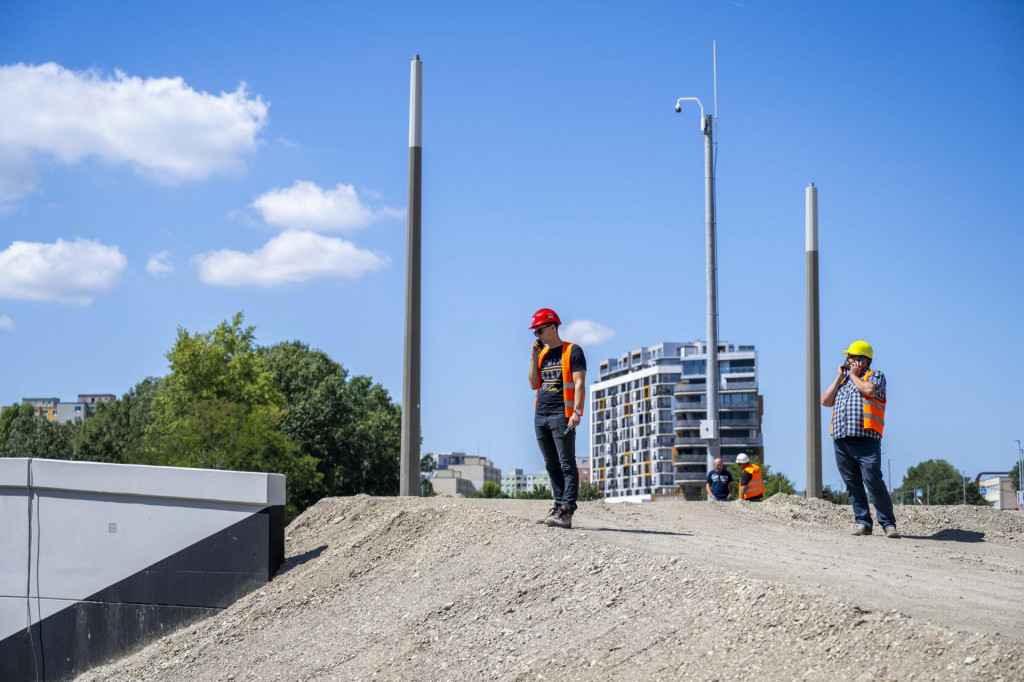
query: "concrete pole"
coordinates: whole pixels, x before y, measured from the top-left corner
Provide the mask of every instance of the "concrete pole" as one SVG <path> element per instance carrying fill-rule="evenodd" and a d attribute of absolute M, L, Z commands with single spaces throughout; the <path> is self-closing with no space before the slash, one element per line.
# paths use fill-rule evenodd
<path fill-rule="evenodd" d="M 820 346 L 818 264 L 818 232 L 817 189 L 812 182 L 806 189 L 806 299 L 806 429 L 806 485 L 805 498 L 822 498 L 822 471 L 820 381 Z"/>
<path fill-rule="evenodd" d="M 400 475 L 400 496 L 421 496 L 420 471 L 420 404 L 421 300 L 421 177 L 422 155 L 422 62 L 417 54 L 411 64 L 410 124 L 409 133 L 409 177 L 407 223 L 408 227 L 407 250 L 403 391 L 401 434 Z"/>
<path fill-rule="evenodd" d="M 719 456 L 720 448 L 718 423 L 719 409 L 718 323 L 717 300 L 716 224 L 715 216 L 713 116 L 707 115 L 704 119 L 705 153 L 706 251 L 706 324 L 707 342 L 706 379 L 707 420 L 709 429 L 707 433 L 707 471 L 713 470 L 713 460 Z"/>

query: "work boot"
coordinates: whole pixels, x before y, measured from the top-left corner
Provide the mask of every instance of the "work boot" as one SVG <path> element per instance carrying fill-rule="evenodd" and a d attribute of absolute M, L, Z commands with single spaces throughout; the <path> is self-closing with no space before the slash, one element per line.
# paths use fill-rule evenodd
<path fill-rule="evenodd" d="M 889 525 L 884 528 L 884 533 L 887 538 L 899 538 L 902 536 L 894 525 Z"/>
<path fill-rule="evenodd" d="M 549 517 L 546 521 L 547 525 L 555 527 L 570 529 L 572 526 L 572 521 L 573 513 L 568 511 L 565 507 L 559 506 L 552 517 Z"/>
<path fill-rule="evenodd" d="M 872 530 L 867 526 L 863 524 L 857 523 L 852 531 L 852 535 L 857 536 L 866 536 L 872 534 Z"/>
<path fill-rule="evenodd" d="M 559 509 L 559 505 L 554 505 L 545 516 L 538 519 L 536 521 L 537 524 L 546 524 L 549 519 L 553 518 Z"/>

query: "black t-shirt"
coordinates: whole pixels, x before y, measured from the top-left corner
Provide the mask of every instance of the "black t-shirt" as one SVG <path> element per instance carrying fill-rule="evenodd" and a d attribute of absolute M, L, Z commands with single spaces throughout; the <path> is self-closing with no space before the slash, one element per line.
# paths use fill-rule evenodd
<path fill-rule="evenodd" d="M 537 397 L 536 413 L 544 415 L 557 414 L 564 414 L 564 398 L 562 385 L 563 381 L 561 366 L 561 358 L 563 347 L 549 348 L 544 356 L 540 372 L 541 385 Z M 570 356 L 570 372 L 586 371 L 586 361 L 584 353 L 579 345 L 573 344 Z"/>
<path fill-rule="evenodd" d="M 729 497 L 729 485 L 734 480 L 728 469 L 724 468 L 720 474 L 714 469 L 709 472 L 706 479 L 706 483 L 710 484 L 713 496 L 720 499 Z"/>

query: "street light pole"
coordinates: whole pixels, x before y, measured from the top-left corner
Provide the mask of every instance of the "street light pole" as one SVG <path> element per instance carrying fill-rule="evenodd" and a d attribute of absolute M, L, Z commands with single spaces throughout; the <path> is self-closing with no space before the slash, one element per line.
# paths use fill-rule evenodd
<path fill-rule="evenodd" d="M 714 458 L 719 457 L 720 445 L 718 429 L 719 403 L 718 326 L 717 297 L 717 269 L 714 173 L 713 130 L 713 117 L 708 115 L 704 117 L 705 167 L 706 251 L 706 299 L 707 363 L 706 372 L 707 408 L 707 471 L 712 470 Z"/>
<path fill-rule="evenodd" d="M 706 419 L 700 423 L 700 435 L 707 443 L 706 468 L 709 472 L 713 467 L 713 460 L 719 456 L 720 444 L 718 436 L 719 390 L 717 286 L 717 271 L 714 172 L 714 116 L 704 114 L 703 106 L 698 98 L 685 97 L 677 99 L 676 112 L 681 112 L 681 103 L 685 101 L 696 101 L 701 110 L 701 129 L 704 136 L 705 160 L 706 286 L 706 331 L 707 335 L 706 370 Z"/>
<path fill-rule="evenodd" d="M 806 416 L 807 422 L 806 445 L 806 498 L 822 498 L 822 475 L 820 358 L 818 260 L 818 228 L 817 189 L 812 182 L 805 192 L 806 291 Z"/>
<path fill-rule="evenodd" d="M 421 180 L 422 158 L 422 62 L 417 54 L 411 64 L 410 118 L 409 137 L 409 185 L 408 189 L 407 244 L 403 396 L 401 420 L 400 469 L 400 496 L 422 496 L 420 474 L 420 409 L 421 293 Z"/>

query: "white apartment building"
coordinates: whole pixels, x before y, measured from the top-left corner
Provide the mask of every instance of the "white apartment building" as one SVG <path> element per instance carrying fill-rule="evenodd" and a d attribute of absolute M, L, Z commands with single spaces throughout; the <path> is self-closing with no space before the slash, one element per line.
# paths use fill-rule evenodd
<path fill-rule="evenodd" d="M 642 347 L 617 357 L 602 360 L 599 365 L 598 381 L 591 385 L 589 392 L 591 480 L 601 491 L 607 501 L 649 501 L 652 495 L 677 491 L 676 473 L 673 462 L 673 448 L 675 441 L 673 406 L 675 386 L 682 374 L 681 343 L 666 342 L 650 347 Z"/>
<path fill-rule="evenodd" d="M 758 393 L 757 366 L 757 354 L 754 346 L 719 343 L 718 355 L 719 373 L 719 434 L 720 454 L 725 463 L 732 463 L 740 453 L 745 453 L 760 464 L 764 463 L 762 434 L 763 398 Z M 699 437 L 699 421 L 706 418 L 706 373 L 707 343 L 698 341 L 683 345 L 680 355 L 683 367 L 682 376 L 675 392 L 676 403 L 675 416 L 677 482 L 682 486 L 687 499 L 698 499 L 707 474 L 707 442 Z"/>
<path fill-rule="evenodd" d="M 707 474 L 707 442 L 699 438 L 699 422 L 706 417 L 706 342 L 697 341 L 690 343 L 666 342 L 602 361 L 599 366 L 599 380 L 590 386 L 592 478 L 607 501 L 649 502 L 652 494 L 682 492 L 687 499 L 698 499 Z M 735 346 L 719 343 L 720 386 L 719 391 L 720 451 L 725 462 L 733 462 L 741 451 L 763 463 L 763 448 L 761 434 L 762 399 L 757 392 L 756 352 L 753 346 Z"/>

